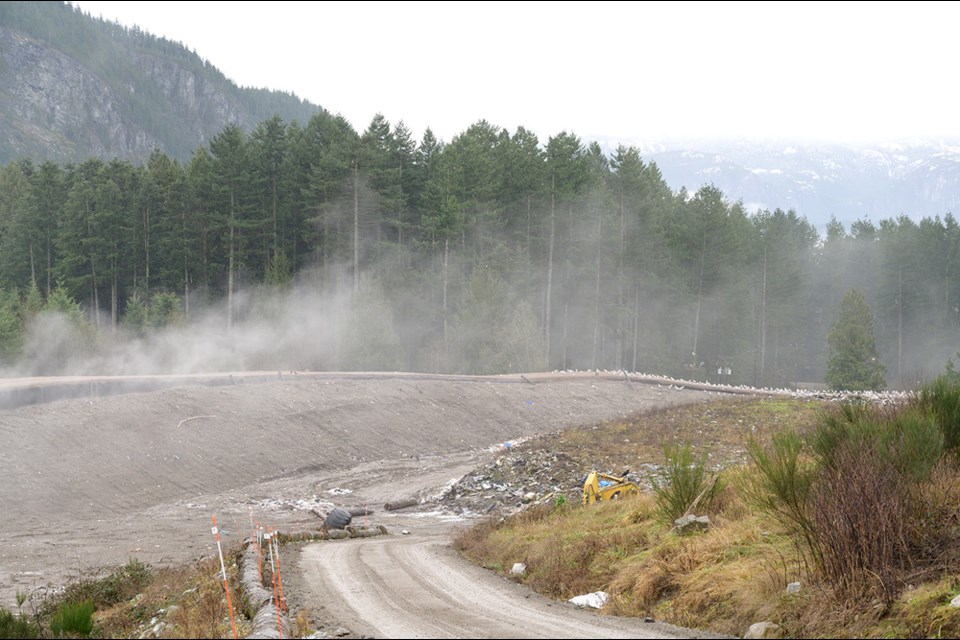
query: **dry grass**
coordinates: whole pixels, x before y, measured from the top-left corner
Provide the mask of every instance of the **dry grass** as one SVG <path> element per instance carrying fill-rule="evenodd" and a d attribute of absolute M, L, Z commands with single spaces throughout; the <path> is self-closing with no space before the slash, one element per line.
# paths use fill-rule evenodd
<path fill-rule="evenodd" d="M 626 498 L 619 501 L 597 505 L 589 511 L 578 507 L 541 508 L 522 513 L 505 525 L 490 522 L 462 533 L 455 543 L 458 549 L 488 568 L 508 573 L 514 563 L 521 562 L 527 564 L 527 573 L 522 581 L 537 590 L 559 598 L 566 598 L 596 590 L 611 579 L 620 563 L 643 548 L 647 543 L 649 524 L 644 521 L 636 522 L 636 511 L 649 509 L 649 498 Z"/>
<path fill-rule="evenodd" d="M 297 613 L 294 619 L 294 624 L 293 637 L 298 638 L 302 638 L 312 634 L 314 631 L 314 627 L 309 612 L 304 609 L 300 609 Z"/>
<path fill-rule="evenodd" d="M 664 444 L 690 442 L 695 456 L 705 455 L 710 469 L 746 462 L 745 437 L 784 428 L 806 431 L 814 426 L 824 406 L 822 402 L 788 399 L 726 399 L 706 404 L 698 404 L 638 414 L 624 420 L 569 429 L 557 434 L 531 441 L 528 446 L 563 453 L 582 463 L 585 468 L 611 469 L 617 472 L 625 468 L 637 468 L 638 464 L 662 462 Z"/>
<path fill-rule="evenodd" d="M 585 507 L 575 507 L 557 513 L 484 526 L 465 532 L 456 544 L 467 556 L 506 575 L 515 562 L 526 562 L 529 571 L 522 581 L 541 593 L 564 599 L 602 589 L 612 596 L 607 610 L 620 615 L 651 616 L 677 624 L 739 635 L 760 615 L 768 613 L 769 603 L 786 585 L 782 570 L 772 566 L 796 551 L 786 536 L 765 536 L 757 519 L 729 520 L 723 512 L 716 516 L 717 526 L 700 535 L 678 536 L 657 521 L 652 498 L 648 495 Z M 731 501 L 727 512 L 739 513 L 742 506 Z M 788 571 L 791 582 L 798 576 Z"/>
<path fill-rule="evenodd" d="M 219 560 L 211 559 L 203 562 L 197 568 L 194 590 L 179 599 L 178 608 L 166 618 L 171 625 L 169 637 L 192 638 L 213 638 L 228 637 L 232 635 L 223 584 L 218 572 L 219 568 Z M 238 623 L 239 632 L 245 625 L 236 609 L 234 615 Z M 231 595 L 235 610 L 237 607 L 236 590 L 232 587 Z"/>
<path fill-rule="evenodd" d="M 150 571 L 149 578 L 138 593 L 128 595 L 126 599 L 112 606 L 101 608 L 96 614 L 98 637 L 115 638 L 138 637 L 153 619 L 164 624 L 161 637 L 182 638 L 210 638 L 233 637 L 217 559 L 205 559 L 191 565 Z M 228 568 L 232 583 L 231 590 L 239 634 L 248 633 L 250 626 L 239 612 L 234 571 Z"/>
<path fill-rule="evenodd" d="M 903 487 L 887 477 L 843 475 L 832 479 L 835 491 L 818 493 L 817 518 L 837 531 L 834 546 L 855 545 L 860 538 L 872 541 L 866 556 L 845 551 L 835 557 L 853 556 L 859 580 L 828 580 L 796 538 L 742 500 L 739 483 L 730 482 L 715 499 L 712 527 L 705 532 L 679 537 L 659 522 L 651 495 L 587 507 L 540 509 L 500 523 L 490 522 L 462 535 L 458 543 L 463 552 L 483 565 L 506 574 L 515 562 L 527 562 L 529 573 L 521 580 L 540 592 L 562 598 L 603 589 L 611 595 L 606 611 L 622 615 L 649 616 L 679 625 L 740 637 L 752 623 L 768 619 L 781 624 L 789 637 L 959 637 L 960 609 L 949 607 L 949 600 L 960 592 L 960 581 L 948 568 L 960 566 L 960 470 L 948 459 L 935 468 L 911 504 L 923 506 L 919 513 L 908 510 Z M 609 425 L 576 430 L 535 443 L 579 459 L 604 460 L 611 469 L 635 464 L 630 458 L 659 463 L 663 441 L 687 438 L 703 447 L 719 444 L 728 460 L 742 454 L 746 434 L 765 434 L 786 428 L 809 433 L 820 417 L 821 405 L 788 401 L 732 402 L 671 410 Z M 915 547 L 918 537 L 926 557 L 905 561 L 900 540 L 908 536 Z M 875 536 L 851 529 L 845 535 L 841 520 L 854 511 Z M 895 575 L 870 578 L 871 566 L 895 566 Z M 802 586 L 799 594 L 787 595 L 785 585 L 798 580 Z M 858 460 L 845 460 L 839 468 L 848 469 Z M 705 437 L 699 442 L 691 437 L 698 431 Z M 876 471 L 881 465 L 863 465 Z M 851 569 L 837 565 L 839 573 Z"/>

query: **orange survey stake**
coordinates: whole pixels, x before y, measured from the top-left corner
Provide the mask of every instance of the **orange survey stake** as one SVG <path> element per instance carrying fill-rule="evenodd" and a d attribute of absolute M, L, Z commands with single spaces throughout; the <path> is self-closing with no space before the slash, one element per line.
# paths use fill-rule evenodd
<path fill-rule="evenodd" d="M 236 628 L 232 606 L 230 591 L 222 553 L 222 549 L 215 514 L 212 518 L 213 525 L 212 532 L 215 535 L 225 591 L 233 634 L 235 640 L 238 638 L 237 628 Z"/>

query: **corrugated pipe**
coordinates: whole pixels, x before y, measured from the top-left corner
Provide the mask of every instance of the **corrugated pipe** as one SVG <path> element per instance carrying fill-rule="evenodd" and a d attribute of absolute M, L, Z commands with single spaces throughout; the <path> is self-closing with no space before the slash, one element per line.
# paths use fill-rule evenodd
<path fill-rule="evenodd" d="M 243 594 L 248 606 L 255 611 L 252 622 L 252 629 L 247 638 L 267 638 L 272 639 L 292 637 L 292 626 L 288 614 L 281 610 L 279 616 L 272 592 L 263 586 L 258 567 L 258 554 L 256 542 L 246 539 L 243 543 L 244 547 L 240 571 Z M 277 542 L 284 543 L 294 541 L 313 541 L 371 537 L 388 533 L 385 527 L 381 525 L 373 528 L 354 527 L 350 526 L 343 530 L 337 530 L 289 534 L 277 533 Z"/>

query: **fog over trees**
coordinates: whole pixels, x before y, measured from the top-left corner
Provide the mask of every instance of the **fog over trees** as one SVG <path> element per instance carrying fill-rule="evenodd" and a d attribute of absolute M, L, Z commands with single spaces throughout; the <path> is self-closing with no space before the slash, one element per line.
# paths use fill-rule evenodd
<path fill-rule="evenodd" d="M 377 117 L 359 134 L 343 118 L 320 111 L 304 125 L 274 117 L 248 133 L 229 125 L 183 164 L 157 151 L 143 167 L 124 161 L 89 160 L 76 164 L 13 162 L 0 168 L 0 366 L 9 372 L 54 373 L 79 352 L 90 362 L 105 351 L 122 356 L 89 368 L 134 371 L 142 361 L 123 355 L 121 344 L 141 345 L 162 334 L 167 348 L 190 342 L 168 336 L 214 336 L 205 342 L 236 347 L 256 341 L 259 356 L 230 361 L 198 360 L 191 367 L 248 366 L 487 373 L 570 368 L 625 369 L 744 384 L 783 385 L 824 380 L 829 336 L 845 294 L 855 287 L 869 307 L 888 386 L 907 386 L 939 372 L 960 345 L 960 230 L 953 216 L 856 221 L 849 229 L 834 220 L 821 235 L 805 218 L 781 209 L 750 214 L 710 184 L 674 193 L 635 147 L 618 147 L 612 155 L 566 131 L 542 141 L 523 127 L 511 132 L 482 120 L 445 143 L 428 130 L 418 142 L 404 125 Z M 78 332 L 80 346 L 56 345 L 48 333 L 55 317 Z M 166 355 L 166 366 L 184 369 L 183 356 Z"/>

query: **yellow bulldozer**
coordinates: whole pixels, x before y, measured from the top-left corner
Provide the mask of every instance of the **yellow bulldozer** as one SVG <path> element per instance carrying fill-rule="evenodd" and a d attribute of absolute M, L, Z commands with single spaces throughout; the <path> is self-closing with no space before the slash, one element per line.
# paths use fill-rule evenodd
<path fill-rule="evenodd" d="M 635 495 L 641 493 L 638 485 L 627 478 L 630 470 L 626 471 L 620 476 L 594 471 L 587 475 L 584 482 L 582 503 L 585 505 L 608 500 L 617 499 L 629 495 Z"/>

